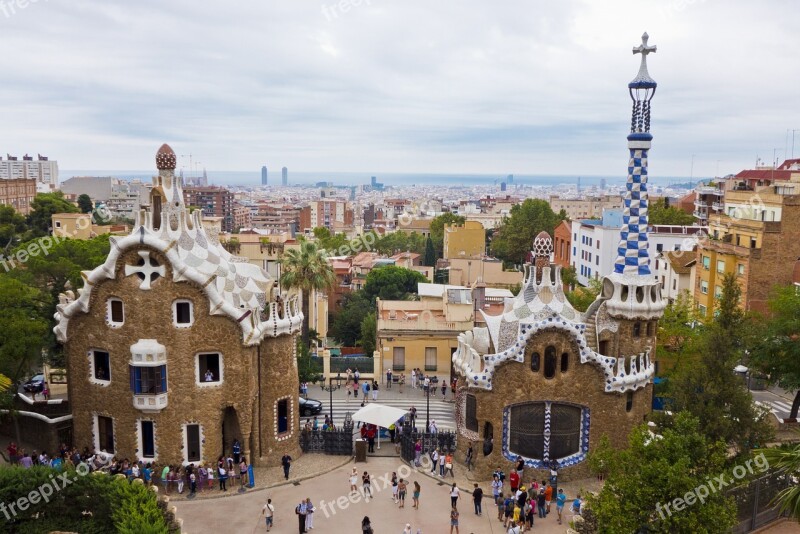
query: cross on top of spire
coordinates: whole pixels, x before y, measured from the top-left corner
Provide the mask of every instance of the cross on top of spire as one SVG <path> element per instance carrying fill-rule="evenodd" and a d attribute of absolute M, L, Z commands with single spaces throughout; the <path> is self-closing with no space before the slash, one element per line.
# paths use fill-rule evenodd
<path fill-rule="evenodd" d="M 648 72 L 646 59 L 648 54 L 657 52 L 657 45 L 648 46 L 649 35 L 645 32 L 642 36 L 642 44 L 634 47 L 632 50 L 633 54 L 640 54 L 642 55 L 640 67 L 638 74 L 629 84 L 629 88 L 647 88 L 654 87 L 658 84 L 650 76 Z"/>

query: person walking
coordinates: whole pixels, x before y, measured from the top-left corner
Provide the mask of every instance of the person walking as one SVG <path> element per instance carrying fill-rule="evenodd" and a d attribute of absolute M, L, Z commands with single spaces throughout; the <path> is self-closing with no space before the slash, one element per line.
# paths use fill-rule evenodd
<path fill-rule="evenodd" d="M 315 509 L 312 503 L 310 498 L 306 498 L 306 520 L 305 525 L 306 531 L 313 530 L 313 517 Z"/>
<path fill-rule="evenodd" d="M 454 529 L 455 529 L 456 534 L 460 533 L 459 532 L 459 514 L 457 509 L 455 505 L 453 505 L 450 514 L 450 534 L 452 534 Z"/>
<path fill-rule="evenodd" d="M 483 491 L 478 485 L 478 483 L 474 483 L 473 497 L 475 513 L 476 515 L 481 516 L 482 514 L 482 505 Z"/>
<path fill-rule="evenodd" d="M 295 511 L 298 518 L 299 534 L 305 534 L 306 532 L 305 526 L 306 524 L 307 506 L 305 500 L 301 500 L 301 501 L 296 507 Z"/>
<path fill-rule="evenodd" d="M 371 524 L 371 522 L 368 516 L 365 516 L 362 521 L 361 528 L 362 534 L 373 534 L 373 530 Z"/>
<path fill-rule="evenodd" d="M 465 463 L 468 468 L 469 471 L 471 471 L 471 468 L 474 462 L 474 452 L 473 443 L 474 442 L 470 441 L 469 444 L 465 459 Z"/>
<path fill-rule="evenodd" d="M 558 524 L 562 524 L 562 519 L 563 509 L 567 498 L 564 492 L 563 488 L 559 488 L 556 498 L 556 506 L 557 510 Z"/>
<path fill-rule="evenodd" d="M 396 472 L 393 472 L 391 477 L 392 491 L 392 498 L 394 503 L 397 504 L 398 502 L 399 483 L 398 478 Z"/>
<path fill-rule="evenodd" d="M 289 479 L 290 468 L 292 460 L 291 456 L 287 454 L 284 454 L 281 460 L 281 464 L 283 468 L 285 480 Z"/>
<path fill-rule="evenodd" d="M 240 474 L 241 486 L 243 488 L 247 485 L 249 485 L 248 474 L 248 466 L 246 458 L 247 457 L 241 456 L 239 464 L 239 470 Z"/>
<path fill-rule="evenodd" d="M 545 492 L 544 488 L 540 488 L 539 493 L 537 496 L 537 504 L 538 514 L 539 518 L 545 518 L 546 516 L 545 496 Z"/>
<path fill-rule="evenodd" d="M 371 497 L 372 499 L 371 482 L 370 476 L 367 471 L 364 471 L 362 478 L 362 488 L 365 498 L 367 503 Z"/>
<path fill-rule="evenodd" d="M 414 490 L 412 496 L 412 500 L 413 504 L 412 508 L 419 509 L 419 499 L 421 491 L 421 487 L 417 481 L 413 481 L 414 486 Z"/>
<path fill-rule="evenodd" d="M 410 524 L 408 522 L 405 526 L 405 527 L 402 534 L 412 534 L 412 528 Z"/>
<path fill-rule="evenodd" d="M 452 478 L 454 478 L 453 465 L 453 456 L 451 452 L 448 452 L 445 457 L 444 463 L 443 476 L 447 476 L 448 472 Z"/>
<path fill-rule="evenodd" d="M 415 451 L 415 459 L 414 463 L 416 467 L 420 467 L 421 465 L 421 455 L 422 449 L 421 440 L 418 439 L 415 443 L 414 449 Z"/>
<path fill-rule="evenodd" d="M 262 509 L 262 514 L 265 518 L 266 524 L 266 529 L 268 533 L 273 525 L 274 510 L 274 505 L 272 505 L 271 498 L 266 501 L 266 503 Z"/>
<path fill-rule="evenodd" d="M 399 508 L 404 508 L 405 498 L 407 489 L 407 485 L 405 481 L 401 478 L 398 482 L 398 496 Z"/>
<path fill-rule="evenodd" d="M 496 498 L 496 502 L 498 511 L 498 521 L 503 522 L 505 515 L 505 501 L 501 492 Z"/>
<path fill-rule="evenodd" d="M 457 506 L 457 502 L 460 495 L 460 491 L 456 484 L 457 483 L 453 483 L 450 492 L 451 504 L 452 508 Z"/>

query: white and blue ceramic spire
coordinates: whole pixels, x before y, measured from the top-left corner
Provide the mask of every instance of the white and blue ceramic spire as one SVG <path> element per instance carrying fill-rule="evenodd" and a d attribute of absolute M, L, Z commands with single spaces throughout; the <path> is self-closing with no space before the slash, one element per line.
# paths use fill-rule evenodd
<path fill-rule="evenodd" d="M 658 84 L 650 77 L 647 67 L 647 55 L 656 52 L 656 46 L 648 45 L 648 33 L 642 35 L 642 44 L 633 48 L 633 54 L 641 54 L 641 64 L 638 74 L 628 85 L 633 104 L 630 133 L 627 138 L 630 155 L 626 188 L 624 198 L 623 221 L 614 272 L 621 274 L 651 275 L 648 247 L 648 218 L 649 200 L 647 188 L 648 160 L 648 152 L 651 146 L 650 121 L 651 102 Z"/>

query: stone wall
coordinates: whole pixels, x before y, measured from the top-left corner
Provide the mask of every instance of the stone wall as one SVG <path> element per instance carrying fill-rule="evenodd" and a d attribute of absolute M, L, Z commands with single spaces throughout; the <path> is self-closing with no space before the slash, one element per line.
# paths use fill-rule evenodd
<path fill-rule="evenodd" d="M 470 475 L 477 480 L 484 480 L 491 477 L 492 471 L 498 466 L 507 472 L 514 464 L 502 456 L 503 409 L 507 406 L 523 402 L 540 401 L 566 402 L 588 407 L 590 412 L 589 451 L 596 447 L 603 434 L 608 434 L 612 445 L 619 448 L 627 447 L 627 437 L 633 427 L 642 423 L 651 410 L 652 385 L 634 392 L 631 412 L 626 412 L 626 394 L 603 392 L 604 376 L 600 368 L 591 363 L 581 364 L 575 343 L 566 333 L 558 330 L 547 330 L 532 338 L 528 345 L 524 363 L 510 362 L 498 368 L 492 381 L 494 391 L 476 390 L 467 391 L 476 396 L 479 435 L 483 439 L 485 422 L 491 422 L 494 433 L 494 445 L 492 453 L 487 457 L 483 457 L 481 441 L 475 443 L 476 466 Z M 551 379 L 544 379 L 543 364 L 537 374 L 531 370 L 531 354 L 535 351 L 542 355 L 547 345 L 556 346 L 558 358 L 564 352 L 568 352 L 570 357 L 568 370 L 562 374 L 558 365 L 555 377 Z M 591 476 L 585 461 L 574 466 L 561 469 L 559 473 L 560 480 L 573 480 Z M 550 472 L 526 468 L 525 480 L 529 481 L 531 476 L 540 479 L 545 478 Z M 469 441 L 461 435 L 458 442 L 460 458 L 466 453 Z"/>
<path fill-rule="evenodd" d="M 225 316 L 212 316 L 209 311 L 209 303 L 201 288 L 190 282 L 173 283 L 171 267 L 163 256 L 151 249 L 150 256 L 166 269 L 165 275 L 152 282 L 152 290 L 141 290 L 138 276 L 124 276 L 124 265 L 134 265 L 140 259 L 135 249 L 122 255 L 116 267 L 116 279 L 101 282 L 92 290 L 89 313 L 75 316 L 70 321 L 65 351 L 69 376 L 69 396 L 74 416 L 74 444 L 80 448 L 94 444 L 94 418 L 96 414 L 114 417 L 115 454 L 121 458 L 138 458 L 138 420 L 152 420 L 155 424 L 156 455 L 159 463 L 182 463 L 184 456 L 183 424 L 198 423 L 202 426 L 202 462 L 214 462 L 222 452 L 229 453 L 233 438 L 238 437 L 242 442 L 243 453 L 249 457 L 257 444 L 257 402 L 259 398 L 257 364 L 259 350 L 262 358 L 262 380 L 281 374 L 280 386 L 267 385 L 262 391 L 262 403 L 266 405 L 271 394 L 279 393 L 291 396 L 290 405 L 297 405 L 297 373 L 292 371 L 292 336 L 265 340 L 260 347 L 243 347 L 240 326 Z M 129 375 L 130 347 L 141 339 L 154 339 L 167 348 L 168 406 L 158 413 L 145 413 L 134 407 Z M 223 381 L 210 386 L 199 386 L 196 367 L 197 353 L 217 352 L 222 355 Z M 90 382 L 89 352 L 93 348 L 110 353 L 111 380 L 107 386 Z M 173 302 L 176 298 L 192 301 L 194 321 L 191 327 L 179 328 L 173 325 Z M 112 297 L 120 298 L 124 304 L 124 325 L 112 328 L 106 321 L 107 300 Z M 228 420 L 239 424 L 229 425 L 224 452 L 222 438 L 225 411 L 230 408 Z M 262 443 L 269 443 L 273 427 L 262 428 Z M 275 465 L 276 459 L 266 455 L 257 459 L 259 463 Z"/>

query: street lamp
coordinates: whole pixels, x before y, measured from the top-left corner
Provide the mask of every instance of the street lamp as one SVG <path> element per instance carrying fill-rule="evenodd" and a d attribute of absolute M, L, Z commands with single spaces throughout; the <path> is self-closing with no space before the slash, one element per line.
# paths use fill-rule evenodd
<path fill-rule="evenodd" d="M 427 388 L 425 393 L 426 397 L 426 420 L 425 433 L 429 432 L 430 424 L 430 393 L 433 386 L 432 380 L 429 380 Z"/>
<path fill-rule="evenodd" d="M 336 377 L 331 376 L 329 379 L 329 385 L 322 385 L 323 391 L 329 392 L 330 396 L 330 403 L 329 407 L 331 424 L 333 424 L 333 391 L 340 389 L 342 377 L 341 377 L 340 373 L 337 373 Z M 335 380 L 336 384 L 333 384 Z"/>

